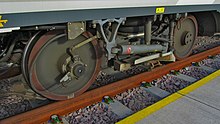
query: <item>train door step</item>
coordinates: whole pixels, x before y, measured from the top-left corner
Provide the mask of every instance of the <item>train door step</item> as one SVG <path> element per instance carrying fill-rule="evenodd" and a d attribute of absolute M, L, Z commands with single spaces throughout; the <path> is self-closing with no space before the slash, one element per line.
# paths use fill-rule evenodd
<path fill-rule="evenodd" d="M 135 113 L 130 109 L 118 101 L 114 99 L 112 99 L 111 102 L 106 102 L 108 103 L 104 102 L 107 106 L 111 108 L 111 111 L 118 115 L 121 119 L 129 116 Z"/>
<path fill-rule="evenodd" d="M 182 80 L 184 80 L 188 82 L 192 82 L 190 83 L 195 82 L 198 80 L 194 78 L 187 75 L 181 74 L 179 73 L 175 75 L 171 74 L 172 76 L 178 78 Z"/>
<path fill-rule="evenodd" d="M 155 86 L 150 86 L 152 87 L 149 87 L 145 88 L 147 87 L 142 87 L 143 89 L 151 94 L 159 99 L 162 99 L 170 95 L 170 93 Z"/>

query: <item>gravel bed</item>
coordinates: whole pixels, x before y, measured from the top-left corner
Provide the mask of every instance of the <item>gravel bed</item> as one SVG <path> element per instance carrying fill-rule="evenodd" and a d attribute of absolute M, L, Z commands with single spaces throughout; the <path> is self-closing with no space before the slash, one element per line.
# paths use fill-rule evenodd
<path fill-rule="evenodd" d="M 64 118 L 71 124 L 112 124 L 118 121 L 119 121 L 119 117 L 111 111 L 112 110 L 103 103 L 98 103 L 93 105 L 92 105 L 74 112 L 70 114 L 66 117 Z"/>
<path fill-rule="evenodd" d="M 11 78 L 0 80 L 0 90 L 1 88 L 0 92 L 5 92 L 10 91 L 13 85 L 21 80 L 21 75 L 17 76 Z"/>
<path fill-rule="evenodd" d="M 106 85 L 112 83 L 123 79 L 131 76 L 139 74 L 148 70 L 142 66 L 135 66 L 128 70 L 116 73 L 118 74 L 116 75 L 112 74 L 108 74 L 104 72 L 100 71 L 99 75 L 97 76 L 96 80 L 89 89 L 90 90 Z"/>
<path fill-rule="evenodd" d="M 121 72 L 129 76 L 131 76 L 139 74 L 148 70 L 144 67 L 142 66 L 134 66 L 136 67 L 132 67 L 131 69 Z"/>
<path fill-rule="evenodd" d="M 213 59 L 206 59 L 204 60 L 200 62 L 198 62 L 202 65 L 204 65 L 210 67 L 214 69 L 220 69 L 220 61 L 213 61 Z"/>
<path fill-rule="evenodd" d="M 139 111 L 153 104 L 157 101 L 159 100 L 157 99 L 149 93 L 144 90 L 143 88 L 139 87 L 137 88 L 130 89 L 126 92 L 122 93 L 115 96 L 115 99 L 122 103 L 122 104 L 126 106 L 135 112 Z"/>
<path fill-rule="evenodd" d="M 35 99 L 31 96 L 25 96 L 25 94 L 26 90 L 30 90 L 31 89 L 26 89 L 26 85 L 23 81 L 22 83 L 22 75 L 17 76 L 6 79 L 0 80 L 0 89 L 1 87 L 0 94 L 0 119 L 3 119 L 17 114 L 25 112 L 34 108 L 34 107 L 38 107 L 49 103 L 50 101 L 46 100 L 48 99 L 43 100 L 39 100 Z M 33 95 L 35 94 L 34 92 Z"/>
<path fill-rule="evenodd" d="M 194 66 L 190 66 L 188 67 L 187 67 L 179 71 L 181 74 L 187 75 L 199 80 L 205 77 L 210 74 L 210 73 L 200 68 Z"/>
<path fill-rule="evenodd" d="M 178 91 L 190 85 L 191 83 L 177 78 L 172 76 L 168 74 L 168 75 L 163 76 L 163 77 L 153 81 L 152 84 L 153 85 L 159 87 L 159 88 L 171 93 L 177 92 Z"/>
<path fill-rule="evenodd" d="M 97 77 L 95 82 L 91 85 L 89 89 L 91 90 L 97 88 L 111 83 L 116 81 L 116 79 L 114 75 L 110 75 L 104 72 L 100 71 L 99 75 Z"/>
<path fill-rule="evenodd" d="M 32 109 L 32 108 L 28 100 L 25 100 L 22 96 L 16 95 L 11 95 L 7 96 L 1 96 L 0 105 L 0 119 L 4 119 L 4 118 L 18 114 L 26 111 Z"/>
<path fill-rule="evenodd" d="M 193 54 L 196 54 L 204 51 L 208 49 L 211 49 L 212 48 L 220 45 L 220 41 L 219 43 L 220 40 L 216 38 L 213 38 L 205 36 L 203 37 L 198 37 L 196 41 L 197 42 L 194 47 L 193 52 Z"/>
<path fill-rule="evenodd" d="M 215 56 L 216 58 L 220 59 L 220 54 L 219 54 Z"/>

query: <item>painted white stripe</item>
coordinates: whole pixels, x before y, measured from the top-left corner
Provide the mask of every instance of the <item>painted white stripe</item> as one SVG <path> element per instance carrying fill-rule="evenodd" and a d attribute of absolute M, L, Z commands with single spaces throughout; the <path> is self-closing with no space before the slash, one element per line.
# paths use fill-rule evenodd
<path fill-rule="evenodd" d="M 64 0 L 60 1 L 54 0 L 29 0 L 31 1 L 26 0 L 22 0 L 18 2 L 14 0 L 8 1 L 4 0 L 0 1 L 0 14 L 13 13 L 32 12 L 52 11 L 71 10 L 90 9 L 112 8 L 117 8 L 136 7 L 141 7 L 160 6 L 172 6 L 176 5 L 177 1 L 178 0 L 125 0 L 81 0 L 83 1 L 77 0 Z M 177 3 L 181 5 L 185 5 L 192 4 L 190 5 L 201 4 L 208 4 L 213 2 L 215 0 L 181 0 Z"/>
<path fill-rule="evenodd" d="M 0 33 L 12 32 L 14 30 L 20 30 L 20 27 L 15 27 L 11 28 L 6 28 L 0 29 Z"/>
<path fill-rule="evenodd" d="M 214 3 L 215 0 L 179 0 L 177 3 L 177 5 L 187 5 L 200 4 L 210 4 Z"/>

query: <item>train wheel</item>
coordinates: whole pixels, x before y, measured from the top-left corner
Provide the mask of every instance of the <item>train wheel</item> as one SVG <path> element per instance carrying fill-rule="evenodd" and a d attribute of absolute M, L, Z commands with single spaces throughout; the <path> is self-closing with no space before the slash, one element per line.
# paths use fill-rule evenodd
<path fill-rule="evenodd" d="M 197 36 L 198 29 L 198 25 L 196 20 L 194 16 L 188 16 L 188 17 L 180 19 L 177 23 L 174 30 L 174 53 L 177 59 L 180 60 L 185 58 L 189 56 L 192 52 L 193 47 L 195 43 L 195 40 Z"/>
<path fill-rule="evenodd" d="M 89 88 L 89 87 L 94 81 L 99 71 L 100 60 L 98 56 L 98 48 L 97 41 L 92 41 L 74 50 L 73 54 L 69 54 L 68 49 L 72 47 L 89 38 L 92 35 L 87 32 L 73 40 L 67 40 L 67 35 L 59 31 L 51 31 L 42 35 L 41 37 L 37 37 L 37 40 L 34 41 L 35 43 L 32 48 L 30 54 L 25 56 L 27 61 L 28 65 L 26 70 L 28 70 L 29 74 L 26 73 L 30 85 L 35 91 L 44 96 L 51 99 L 56 100 L 64 100 L 72 98 L 81 94 Z"/>

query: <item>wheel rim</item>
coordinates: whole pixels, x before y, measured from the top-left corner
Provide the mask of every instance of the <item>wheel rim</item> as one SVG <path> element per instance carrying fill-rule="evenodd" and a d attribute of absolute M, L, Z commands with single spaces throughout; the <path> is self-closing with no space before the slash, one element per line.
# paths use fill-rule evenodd
<path fill-rule="evenodd" d="M 188 16 L 188 17 L 180 19 L 177 23 L 177 24 L 174 29 L 174 53 L 177 59 L 180 60 L 185 58 L 189 56 L 192 52 L 193 47 L 195 43 L 195 40 L 197 36 L 198 29 L 197 22 L 194 16 Z"/>
<path fill-rule="evenodd" d="M 79 95 L 85 91 L 94 81 L 99 71 L 99 65 L 100 61 L 98 58 L 98 52 L 96 51 L 98 48 L 97 41 L 93 41 L 79 48 L 74 51 L 74 55 L 79 55 L 84 63 L 86 64 L 85 71 L 78 79 L 74 79 L 67 83 L 60 83 L 60 79 L 64 74 L 60 70 L 59 62 L 66 54 L 67 48 L 71 47 L 71 46 L 75 45 L 91 36 L 89 33 L 84 33 L 84 36 L 82 35 L 73 40 L 67 40 L 66 34 L 61 34 L 55 31 L 52 31 L 42 36 L 34 46 L 29 58 L 28 66 L 30 74 L 29 73 L 29 78 L 31 86 L 35 91 L 48 98 L 55 100 L 63 100 L 67 99 L 72 98 Z M 79 68 L 81 69 L 81 67 L 77 66 Z"/>
<path fill-rule="evenodd" d="M 51 35 L 55 33 L 49 33 L 45 31 L 40 31 L 36 33 L 28 42 L 28 44 L 27 44 L 25 49 L 24 52 L 22 59 L 22 73 L 24 77 L 24 78 L 29 85 L 29 69 L 27 68 L 30 68 L 30 63 L 31 63 L 30 61 L 32 60 L 29 59 L 31 55 L 32 56 L 36 54 L 35 52 L 34 54 L 32 50 L 37 48 L 33 47 L 37 44 L 39 44 L 41 43 L 36 41 L 39 41 L 40 38 L 42 42 L 45 37 L 42 37 L 43 35 L 47 33 L 47 39 L 54 37 L 56 35 Z"/>
<path fill-rule="evenodd" d="M 43 33 L 41 32 L 37 32 L 28 42 L 28 44 L 26 45 L 22 59 L 22 73 L 24 78 L 27 83 L 29 83 L 29 81 L 28 74 L 29 76 L 28 69 L 28 60 L 32 47 L 33 49 L 34 42 L 35 44 L 38 39 Z"/>

